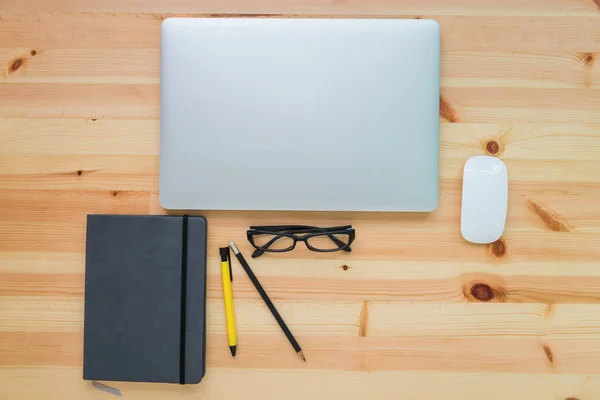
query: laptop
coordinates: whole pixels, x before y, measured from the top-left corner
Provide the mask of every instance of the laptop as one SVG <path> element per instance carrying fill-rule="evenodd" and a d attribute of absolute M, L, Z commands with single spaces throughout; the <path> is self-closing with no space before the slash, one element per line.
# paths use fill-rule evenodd
<path fill-rule="evenodd" d="M 164 208 L 178 210 L 261 210 L 430 212 L 437 208 L 439 179 L 439 110 L 440 36 L 438 23 L 429 20 L 370 19 L 255 18 L 169 18 L 162 23 L 161 62 L 161 109 L 159 201 Z"/>

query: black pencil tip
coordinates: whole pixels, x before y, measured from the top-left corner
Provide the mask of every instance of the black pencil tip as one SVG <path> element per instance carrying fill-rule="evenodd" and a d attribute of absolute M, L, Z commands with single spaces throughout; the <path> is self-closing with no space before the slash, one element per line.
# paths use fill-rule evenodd
<path fill-rule="evenodd" d="M 238 346 L 230 346 L 230 350 L 233 357 L 237 356 L 236 355 L 236 347 Z"/>
<path fill-rule="evenodd" d="M 297 352 L 297 353 L 304 362 L 306 362 L 306 359 L 304 355 L 303 351 L 301 351 Z"/>

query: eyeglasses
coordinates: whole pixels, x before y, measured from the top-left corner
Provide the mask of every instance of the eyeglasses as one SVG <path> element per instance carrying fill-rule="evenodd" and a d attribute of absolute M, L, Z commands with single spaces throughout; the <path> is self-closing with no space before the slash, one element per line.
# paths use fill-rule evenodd
<path fill-rule="evenodd" d="M 326 228 L 320 228 L 312 226 L 294 225 L 286 226 L 251 226 L 247 233 L 247 238 L 254 248 L 256 249 L 252 255 L 253 258 L 259 257 L 266 252 L 272 252 L 277 253 L 290 251 L 294 249 L 298 241 L 304 242 L 307 248 L 312 251 L 318 252 L 351 251 L 350 244 L 355 240 L 355 231 L 351 225 Z"/>

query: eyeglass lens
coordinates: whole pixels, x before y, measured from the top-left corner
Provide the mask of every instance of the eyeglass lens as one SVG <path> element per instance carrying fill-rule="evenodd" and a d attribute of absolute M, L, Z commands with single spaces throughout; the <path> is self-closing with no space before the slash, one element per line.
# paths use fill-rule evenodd
<path fill-rule="evenodd" d="M 290 237 L 273 234 L 256 234 L 252 236 L 256 247 L 266 250 L 277 251 L 287 250 L 292 248 L 294 244 L 294 240 Z"/>
<path fill-rule="evenodd" d="M 323 234 L 307 238 L 307 244 L 311 247 L 315 249 L 328 251 L 342 248 L 348 245 L 350 239 L 349 234 Z"/>

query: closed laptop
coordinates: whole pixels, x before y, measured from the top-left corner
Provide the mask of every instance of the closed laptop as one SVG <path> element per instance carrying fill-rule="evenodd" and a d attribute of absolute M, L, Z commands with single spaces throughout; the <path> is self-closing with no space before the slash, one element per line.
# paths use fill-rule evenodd
<path fill-rule="evenodd" d="M 165 20 L 162 26 L 161 70 L 160 203 L 167 209 L 364 211 L 433 211 L 438 203 L 439 159 L 439 25 L 430 20 L 370 19 L 246 18 L 174 18 Z"/>

